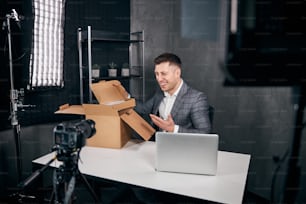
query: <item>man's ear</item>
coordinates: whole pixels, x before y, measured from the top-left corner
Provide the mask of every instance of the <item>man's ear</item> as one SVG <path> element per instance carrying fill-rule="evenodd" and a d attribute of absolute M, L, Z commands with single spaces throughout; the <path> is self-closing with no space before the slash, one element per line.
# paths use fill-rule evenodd
<path fill-rule="evenodd" d="M 180 68 L 176 68 L 175 72 L 178 77 L 182 76 L 181 75 L 181 69 Z"/>

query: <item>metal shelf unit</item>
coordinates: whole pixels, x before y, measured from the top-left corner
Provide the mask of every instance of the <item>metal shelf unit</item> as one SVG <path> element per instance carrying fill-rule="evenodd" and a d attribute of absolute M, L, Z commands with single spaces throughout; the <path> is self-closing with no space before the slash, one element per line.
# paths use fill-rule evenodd
<path fill-rule="evenodd" d="M 78 33 L 77 37 L 78 43 L 79 65 L 80 93 L 80 103 L 83 104 L 84 100 L 84 83 L 88 83 L 88 102 L 93 104 L 93 96 L 90 87 L 91 84 L 100 80 L 129 80 L 129 90 L 127 90 L 131 95 L 131 96 L 137 100 L 144 101 L 145 99 L 145 77 L 144 73 L 145 69 L 144 64 L 144 31 L 140 31 L 134 32 L 128 34 L 124 33 L 119 33 L 104 31 L 96 30 L 92 30 L 91 26 L 87 26 L 87 30 L 83 31 L 79 27 L 77 31 Z M 111 77 L 103 76 L 96 78 L 92 78 L 92 71 L 93 59 L 92 61 L 93 44 L 98 42 L 103 43 L 123 43 L 127 44 L 128 48 L 130 75 L 127 77 L 117 76 L 119 77 Z M 83 55 L 83 50 L 87 45 L 87 62 L 85 66 L 84 62 Z M 88 69 L 88 80 L 84 76 L 84 69 Z"/>

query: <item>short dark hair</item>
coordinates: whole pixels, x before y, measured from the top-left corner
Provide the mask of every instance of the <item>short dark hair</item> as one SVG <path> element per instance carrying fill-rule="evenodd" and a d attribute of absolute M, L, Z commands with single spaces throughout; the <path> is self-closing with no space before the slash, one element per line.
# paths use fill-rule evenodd
<path fill-rule="evenodd" d="M 170 64 L 174 64 L 181 68 L 182 63 L 181 62 L 180 58 L 176 55 L 172 53 L 164 53 L 160 55 L 154 59 L 155 66 L 156 65 L 157 65 L 164 62 L 169 62 Z"/>

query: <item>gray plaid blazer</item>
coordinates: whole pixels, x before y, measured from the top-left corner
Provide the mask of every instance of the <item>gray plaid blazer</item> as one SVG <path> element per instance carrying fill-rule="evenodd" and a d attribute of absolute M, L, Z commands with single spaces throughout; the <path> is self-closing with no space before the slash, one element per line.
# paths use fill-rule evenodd
<path fill-rule="evenodd" d="M 176 125 L 179 125 L 179 132 L 202 133 L 211 133 L 211 126 L 209 118 L 209 106 L 205 94 L 190 87 L 184 82 L 178 95 L 171 111 L 171 115 Z M 152 98 L 143 104 L 137 103 L 135 110 L 147 120 L 152 124 L 153 124 L 148 115 L 151 113 L 157 115 L 158 115 L 159 106 L 164 96 L 164 92 L 158 89 Z"/>

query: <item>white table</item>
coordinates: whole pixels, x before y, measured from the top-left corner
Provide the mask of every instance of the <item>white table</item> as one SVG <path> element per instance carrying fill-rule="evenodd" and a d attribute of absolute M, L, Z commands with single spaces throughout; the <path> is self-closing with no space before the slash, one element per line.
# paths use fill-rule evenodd
<path fill-rule="evenodd" d="M 79 164 L 79 169 L 83 174 L 100 178 L 108 179 L 125 183 L 163 191 L 221 203 L 242 203 L 250 159 L 250 155 L 220 151 L 218 153 L 218 168 L 216 176 L 211 176 L 187 174 L 160 172 L 155 171 L 154 165 L 155 163 L 155 142 L 142 142 L 138 143 L 130 140 L 122 149 L 97 148 L 86 146 L 82 148 Z M 51 153 L 31 161 L 37 164 L 46 164 L 53 157 L 55 153 Z M 57 167 L 62 163 L 55 161 L 50 166 Z"/>

